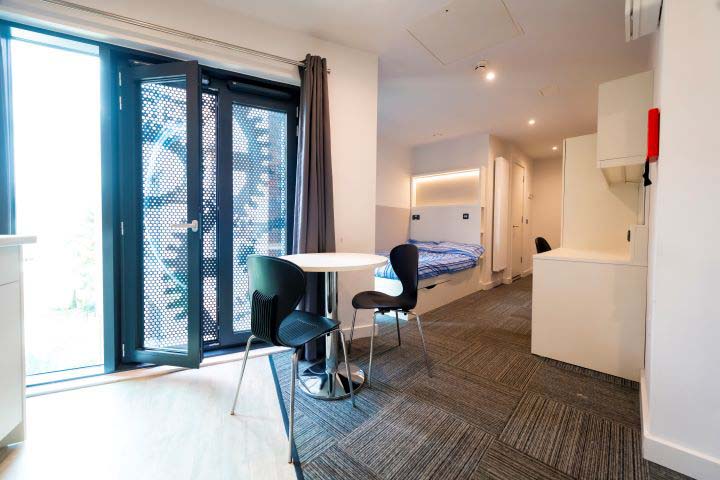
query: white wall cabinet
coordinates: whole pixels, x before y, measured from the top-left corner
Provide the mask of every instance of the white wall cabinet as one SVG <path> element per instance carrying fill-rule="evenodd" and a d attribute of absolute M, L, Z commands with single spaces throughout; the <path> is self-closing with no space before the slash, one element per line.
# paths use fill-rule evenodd
<path fill-rule="evenodd" d="M 35 242 L 34 237 L 25 237 L 0 235 L 0 447 L 24 440 L 25 396 L 25 382 L 22 293 L 22 259 L 21 244 Z"/>
<path fill-rule="evenodd" d="M 600 84 L 598 94 L 597 149 L 597 167 L 601 168 L 606 180 L 609 184 L 620 183 L 641 183 L 646 156 L 647 136 L 647 111 L 653 107 L 653 71 L 649 71 Z"/>

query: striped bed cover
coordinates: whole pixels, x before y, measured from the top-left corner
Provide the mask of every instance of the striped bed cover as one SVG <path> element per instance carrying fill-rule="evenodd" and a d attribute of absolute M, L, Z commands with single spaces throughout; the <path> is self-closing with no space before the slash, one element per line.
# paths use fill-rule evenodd
<path fill-rule="evenodd" d="M 419 280 L 430 278 L 446 274 L 454 273 L 475 267 L 484 252 L 484 247 L 479 245 L 442 241 L 444 242 L 419 241 L 411 239 L 407 242 L 417 245 L 419 252 L 419 261 L 418 272 Z M 394 280 L 398 279 L 389 262 L 384 266 L 376 269 L 375 276 Z M 379 252 L 380 255 L 389 256 L 389 252 Z"/>

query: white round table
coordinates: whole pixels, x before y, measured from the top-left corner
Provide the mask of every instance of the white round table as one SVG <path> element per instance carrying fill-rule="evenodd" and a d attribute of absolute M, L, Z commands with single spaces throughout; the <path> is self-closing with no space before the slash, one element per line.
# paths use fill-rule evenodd
<path fill-rule="evenodd" d="M 306 272 L 325 272 L 325 287 L 326 295 L 325 316 L 339 322 L 338 313 L 338 272 L 365 270 L 377 268 L 387 263 L 387 258 L 379 255 L 358 253 L 311 253 L 282 256 L 281 258 L 294 263 Z M 344 398 L 350 395 L 349 382 L 353 381 L 353 389 L 358 389 L 364 384 L 365 378 L 364 372 L 354 364 L 349 365 L 351 379 L 345 379 L 345 367 L 338 368 L 338 344 L 339 336 L 336 331 L 326 336 L 326 350 L 324 359 L 302 372 L 300 376 L 300 388 L 314 398 L 329 400 Z"/>

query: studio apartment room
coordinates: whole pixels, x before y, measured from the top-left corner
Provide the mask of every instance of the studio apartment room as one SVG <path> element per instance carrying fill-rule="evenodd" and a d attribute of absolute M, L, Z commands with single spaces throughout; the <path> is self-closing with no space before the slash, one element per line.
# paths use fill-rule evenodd
<path fill-rule="evenodd" d="M 720 176 L 718 121 L 720 109 L 720 2 L 707 0 L 207 0 L 0 0 L 0 479 L 74 479 L 643 480 L 720 479 L 720 303 L 714 301 L 720 220 L 714 209 Z"/>

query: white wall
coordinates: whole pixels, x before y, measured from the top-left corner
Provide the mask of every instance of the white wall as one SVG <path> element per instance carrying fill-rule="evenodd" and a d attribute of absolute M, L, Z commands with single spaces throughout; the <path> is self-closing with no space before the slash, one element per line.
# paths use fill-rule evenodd
<path fill-rule="evenodd" d="M 608 186 L 596 162 L 597 134 L 583 136 L 566 139 L 564 143 L 565 154 L 563 172 L 562 246 L 568 248 L 592 250 L 625 254 L 629 253 L 629 244 L 627 240 L 627 231 L 629 226 L 637 223 L 638 207 L 638 186 L 634 184 L 620 184 Z"/>
<path fill-rule="evenodd" d="M 412 151 L 411 147 L 396 143 L 391 139 L 379 135 L 377 149 L 376 192 L 376 204 L 385 206 L 409 209 L 411 200 Z"/>
<path fill-rule="evenodd" d="M 301 60 L 309 53 L 326 57 L 330 69 L 329 86 L 334 184 L 336 240 L 338 251 L 373 252 L 375 239 L 375 207 L 378 71 L 377 55 L 334 44 L 300 33 L 280 28 L 201 2 L 176 2 L 172 0 L 79 0 L 83 5 L 290 58 Z M 299 75 L 296 67 L 251 57 L 229 50 L 171 36 L 34 0 L 5 0 L 0 5 L 0 16 L 135 48 L 185 59 L 198 59 L 204 64 L 299 85 Z M 340 278 L 340 315 L 348 321 L 353 313 L 349 300 L 355 292 L 372 288 L 372 271 L 342 274 Z M 364 313 L 358 320 L 359 325 L 370 323 L 369 314 Z"/>
<path fill-rule="evenodd" d="M 660 152 L 650 214 L 652 223 L 647 321 L 644 422 L 645 431 L 644 452 L 647 458 L 698 478 L 720 478 L 720 347 L 720 304 L 717 300 L 717 273 L 720 257 L 717 242 L 720 231 L 720 218 L 717 212 L 717 196 L 720 171 L 718 156 L 720 149 L 717 115 L 720 110 L 720 58 L 717 53 L 720 42 L 720 9 L 716 2 L 689 2 L 685 0 L 665 0 L 656 60 L 656 96 L 661 112 Z"/>
<path fill-rule="evenodd" d="M 485 133 L 476 133 L 430 143 L 414 146 L 412 150 L 412 174 L 422 174 L 478 168 L 486 164 L 490 136 Z"/>
<path fill-rule="evenodd" d="M 533 223 L 531 245 L 536 237 L 544 237 L 550 244 L 552 248 L 560 247 L 562 198 L 562 159 L 556 159 L 534 160 L 533 169 L 532 191 L 533 195 L 532 201 Z"/>
<path fill-rule="evenodd" d="M 409 237 L 411 193 L 411 168 L 412 158 L 410 146 L 398 144 L 391 139 L 378 136 L 377 168 L 376 173 L 376 216 L 375 245 L 377 251 L 386 251 L 399 244 L 406 242 Z"/>

